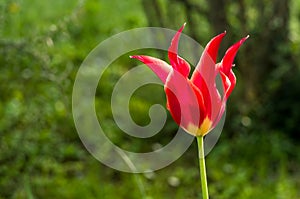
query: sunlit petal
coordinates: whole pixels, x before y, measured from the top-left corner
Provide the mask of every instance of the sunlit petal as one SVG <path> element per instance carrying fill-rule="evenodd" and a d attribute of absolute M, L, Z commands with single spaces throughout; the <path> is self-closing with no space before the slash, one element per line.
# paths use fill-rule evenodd
<path fill-rule="evenodd" d="M 145 64 L 160 78 L 163 83 L 165 83 L 168 76 L 168 75 L 172 69 L 172 68 L 170 65 L 163 61 L 159 59 L 153 57 L 142 55 L 133 55 L 135 56 L 130 56 L 130 58 L 138 59 L 139 60 Z"/>
<path fill-rule="evenodd" d="M 190 67 L 189 63 L 182 58 L 178 56 L 178 45 L 181 33 L 185 26 L 185 23 L 178 31 L 173 38 L 171 42 L 171 44 L 168 50 L 168 55 L 170 62 L 171 66 L 177 71 L 181 73 L 184 77 L 186 77 L 188 76 L 190 71 Z"/>
<path fill-rule="evenodd" d="M 218 52 L 219 47 L 222 40 L 226 33 L 226 32 L 220 34 L 215 37 L 207 44 L 192 76 L 191 81 L 202 91 L 204 98 L 204 102 L 208 112 L 208 116 L 212 121 L 217 117 L 221 106 L 221 98 L 216 86 L 216 77 L 217 73 L 216 60 Z"/>
<path fill-rule="evenodd" d="M 188 80 L 176 70 L 173 70 L 170 74 L 166 82 L 165 86 L 165 90 L 167 98 L 167 107 L 177 124 L 190 133 L 195 135 L 197 129 L 193 129 L 192 132 L 188 127 L 194 126 L 199 127 L 200 120 L 203 118 L 202 114 L 205 114 L 205 108 L 203 102 L 203 97 L 200 92 L 201 91 L 196 91 L 190 81 Z"/>

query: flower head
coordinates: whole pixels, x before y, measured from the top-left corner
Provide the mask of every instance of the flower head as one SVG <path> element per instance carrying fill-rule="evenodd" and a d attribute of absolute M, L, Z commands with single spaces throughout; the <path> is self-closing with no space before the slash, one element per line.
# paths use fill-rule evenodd
<path fill-rule="evenodd" d="M 161 80 L 164 84 L 164 88 L 167 99 L 167 107 L 176 123 L 186 131 L 195 136 L 204 136 L 217 125 L 225 110 L 226 102 L 236 83 L 236 78 L 232 70 L 234 58 L 239 48 L 248 37 L 243 38 L 239 41 L 231 46 L 226 52 L 222 60 L 218 63 L 216 63 L 219 46 L 226 32 L 220 34 L 215 37 L 207 44 L 199 61 L 190 79 L 189 77 L 190 69 L 189 63 L 178 55 L 178 45 L 180 36 L 185 24 L 184 24 L 178 31 L 173 38 L 170 46 L 168 50 L 168 56 L 170 61 L 170 65 L 162 60 L 152 57 L 144 55 L 135 55 L 130 57 L 139 60 L 148 66 Z M 222 81 L 223 91 L 222 97 L 216 85 L 216 78 L 219 73 Z"/>

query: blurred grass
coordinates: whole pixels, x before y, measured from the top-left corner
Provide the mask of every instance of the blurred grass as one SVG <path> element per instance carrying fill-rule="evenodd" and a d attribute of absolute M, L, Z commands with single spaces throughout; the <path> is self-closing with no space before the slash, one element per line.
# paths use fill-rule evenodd
<path fill-rule="evenodd" d="M 93 158 L 85 149 L 79 139 L 73 124 L 71 112 L 71 97 L 72 85 L 78 68 L 85 57 L 98 43 L 112 35 L 131 28 L 147 26 L 147 21 L 139 0 L 120 1 L 116 0 L 104 1 L 89 0 L 83 1 L 79 0 L 57 1 L 1 0 L 0 5 L 0 65 L 0 100 L 0 149 L 0 198 L 60 198 L 64 199 L 95 198 L 107 199 L 118 198 L 142 198 L 134 174 L 121 173 L 104 166 Z M 295 199 L 300 197 L 299 147 L 284 132 L 265 129 L 264 125 L 241 116 L 236 116 L 233 121 L 226 121 L 225 129 L 217 145 L 207 158 L 208 179 L 211 198 L 217 199 L 236 198 L 246 199 L 255 198 Z M 194 142 L 189 150 L 178 160 L 164 169 L 151 173 L 139 175 L 149 199 L 171 198 L 186 199 L 200 198 L 200 183 L 198 175 L 196 146 Z M 116 79 L 132 65 L 132 61 L 117 63 L 120 70 L 107 71 L 107 80 L 103 90 L 97 91 L 96 105 L 101 111 L 99 118 L 107 121 L 104 128 L 110 131 L 109 136 L 117 144 L 134 151 L 149 151 L 155 144 L 167 144 L 177 127 L 171 119 L 161 133 L 147 140 L 126 138 L 111 119 L 111 111 L 109 107 L 109 95 Z M 156 87 L 146 87 L 147 92 L 137 91 L 130 104 L 134 119 L 141 124 L 147 124 L 148 107 L 159 99 L 149 98 L 155 91 L 157 98 L 163 97 Z M 228 125 L 239 131 L 232 138 L 226 130 Z M 235 106 L 229 102 L 229 108 Z"/>

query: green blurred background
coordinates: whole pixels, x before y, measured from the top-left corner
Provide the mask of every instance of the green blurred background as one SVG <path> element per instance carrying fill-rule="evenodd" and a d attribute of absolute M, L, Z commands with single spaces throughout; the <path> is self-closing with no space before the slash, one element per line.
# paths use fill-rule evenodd
<path fill-rule="evenodd" d="M 249 34 L 250 38 L 237 54 L 235 71 L 238 81 L 237 86 L 229 100 L 225 127 L 217 145 L 207 157 L 207 168 L 210 196 L 214 199 L 250 198 L 275 199 L 300 199 L 300 149 L 299 145 L 300 103 L 300 73 L 299 69 L 300 55 L 300 1 L 296 0 L 208 0 L 76 0 L 52 1 L 10 0 L 0 0 L 0 180 L 0 198 L 46 198 L 72 199 L 93 198 L 109 199 L 120 198 L 128 199 L 146 198 L 161 199 L 165 198 L 188 199 L 201 198 L 196 143 L 178 160 L 168 167 L 152 173 L 136 175 L 116 171 L 105 166 L 96 160 L 86 151 L 77 134 L 72 118 L 71 101 L 72 88 L 76 73 L 83 60 L 96 45 L 107 38 L 122 31 L 139 27 L 153 26 L 164 27 L 177 30 L 183 23 L 188 22 L 184 32 L 202 44 L 206 44 L 214 35 L 227 30 L 227 35 L 222 44 L 219 58 L 230 44 Z M 96 107 L 99 113 L 99 119 L 105 123 L 103 127 L 115 144 L 132 151 L 143 152 L 168 143 L 174 136 L 177 126 L 170 117 L 162 132 L 152 138 L 146 139 L 132 138 L 121 132 L 113 121 L 110 106 L 110 95 L 114 85 L 121 75 L 139 63 L 129 59 L 127 55 L 117 60 L 113 70 L 106 71 L 102 80 L 103 86 L 97 90 Z M 130 103 L 132 117 L 139 124 L 144 125 L 149 122 L 148 109 L 154 102 L 165 103 L 163 89 L 159 86 L 146 86 L 136 92 Z M 165 59 L 167 52 L 160 52 L 156 54 Z M 153 92 L 158 93 L 153 100 Z"/>

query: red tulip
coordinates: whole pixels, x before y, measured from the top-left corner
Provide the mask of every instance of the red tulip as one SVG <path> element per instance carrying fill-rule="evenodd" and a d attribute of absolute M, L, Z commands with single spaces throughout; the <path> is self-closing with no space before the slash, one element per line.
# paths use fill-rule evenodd
<path fill-rule="evenodd" d="M 161 80 L 164 84 L 164 88 L 167 99 L 167 107 L 176 123 L 186 131 L 195 136 L 204 136 L 217 125 L 225 110 L 226 102 L 236 83 L 236 78 L 232 70 L 234 58 L 239 48 L 248 37 L 248 36 L 242 39 L 230 47 L 225 54 L 221 62 L 217 63 L 216 62 L 219 46 L 226 32 L 220 34 L 215 37 L 207 44 L 191 78 L 188 77 L 190 72 L 190 64 L 177 54 L 178 48 L 178 44 L 181 33 L 185 25 L 183 25 L 175 35 L 172 40 L 171 44 L 168 51 L 168 56 L 170 61 L 170 65 L 162 60 L 152 57 L 144 55 L 135 55 L 130 57 L 139 60 L 148 66 Z M 223 89 L 223 94 L 221 96 L 216 86 L 216 76 L 220 73 Z"/>

